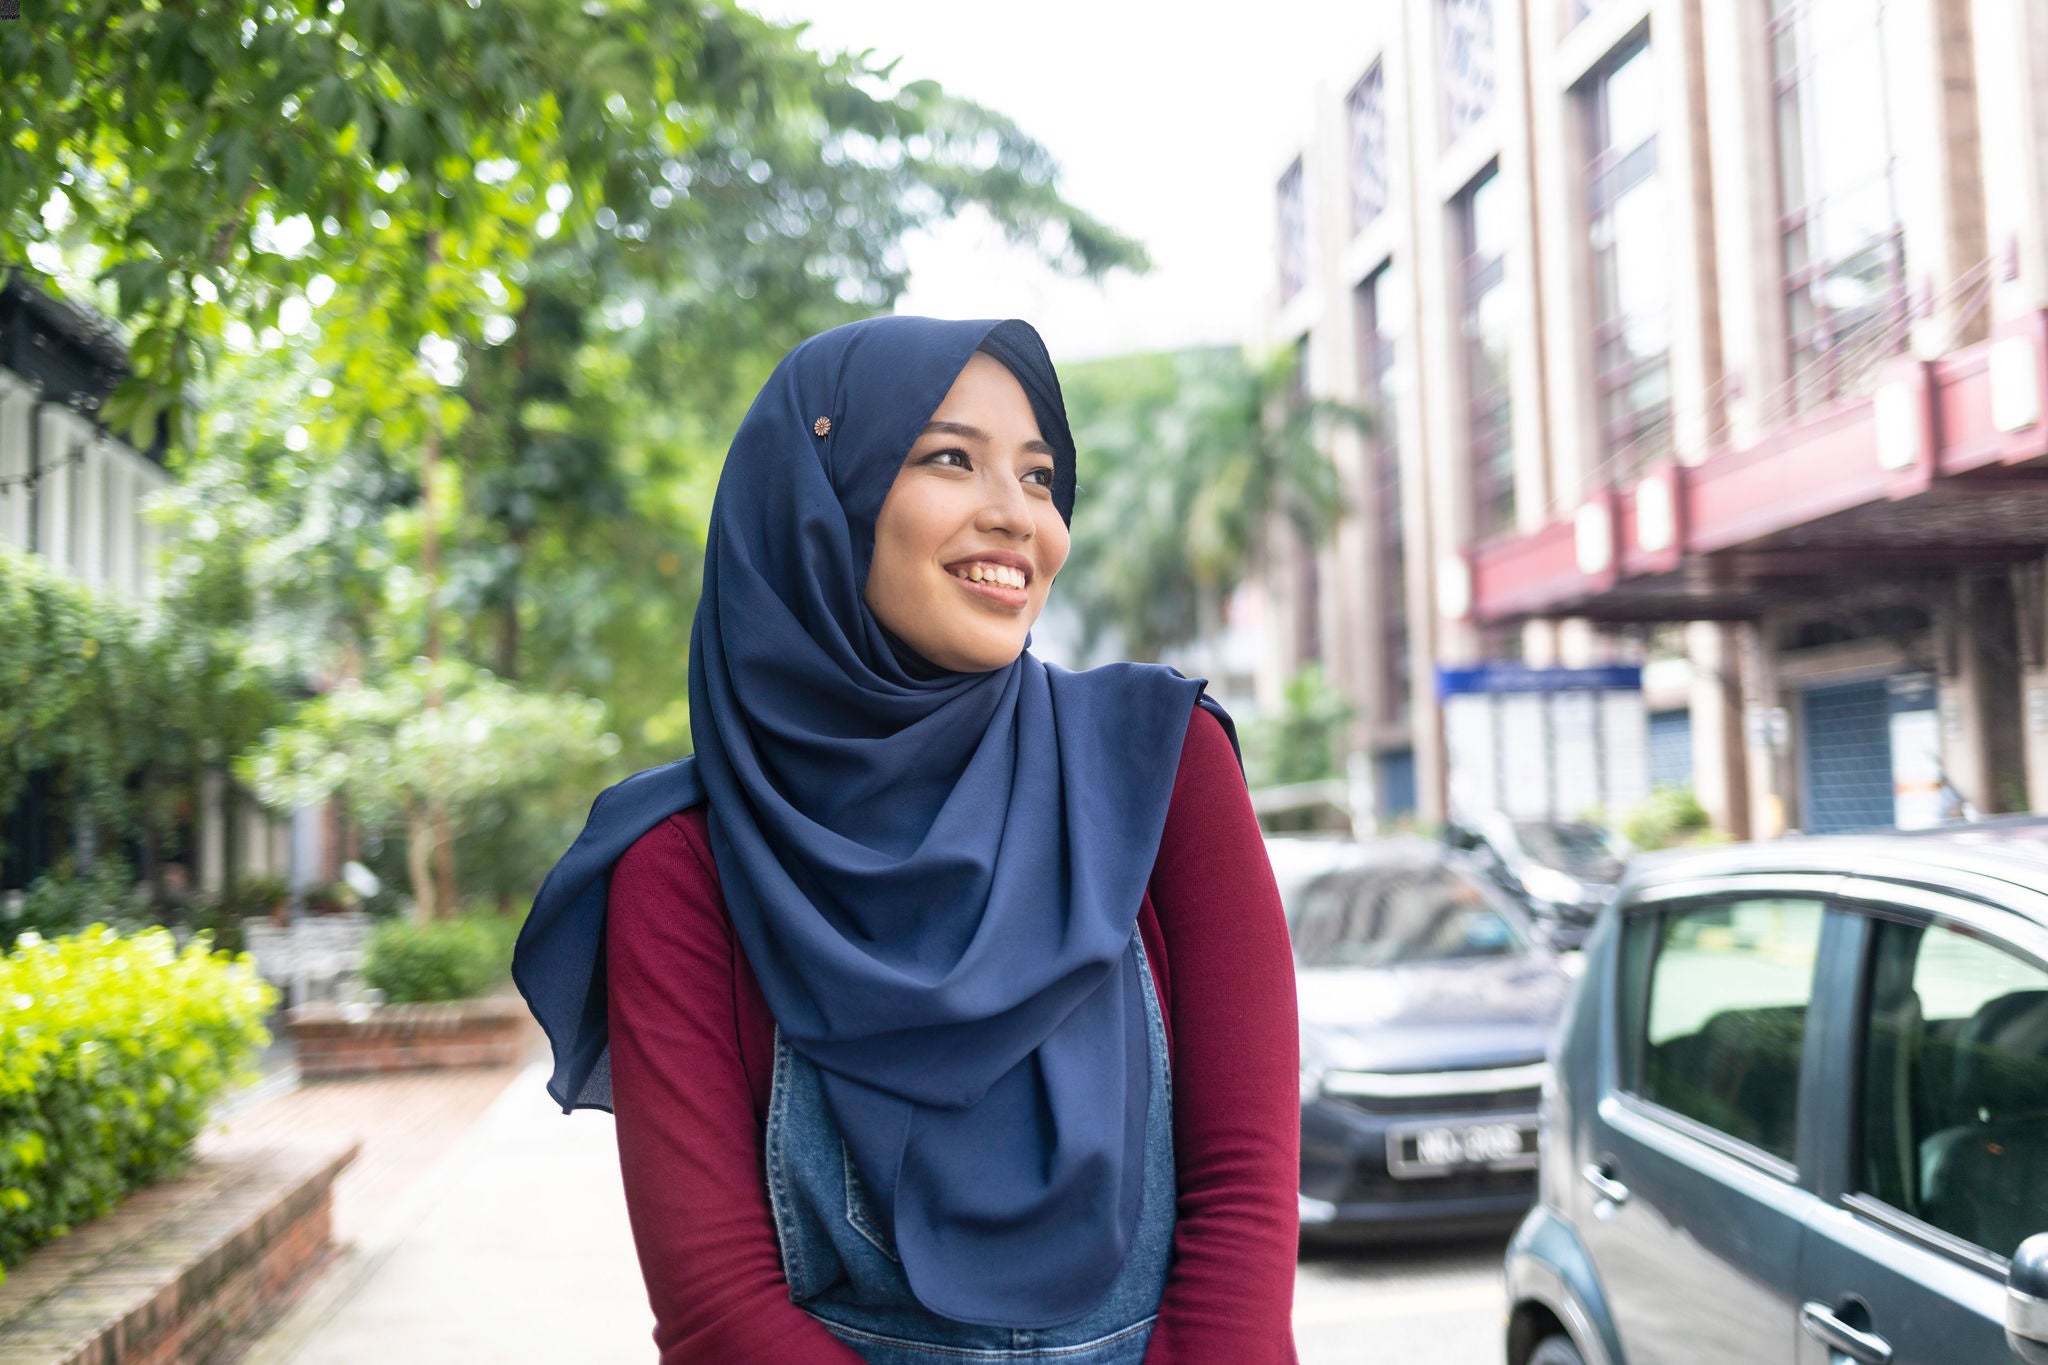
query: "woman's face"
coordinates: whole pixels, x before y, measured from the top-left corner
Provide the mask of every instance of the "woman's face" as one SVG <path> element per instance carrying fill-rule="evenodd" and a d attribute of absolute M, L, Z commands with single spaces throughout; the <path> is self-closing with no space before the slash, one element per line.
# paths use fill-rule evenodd
<path fill-rule="evenodd" d="M 1001 363 L 979 352 L 972 356 L 908 453 L 877 518 L 874 553 L 863 597 L 882 625 L 930 663 L 955 672 L 986 672 L 1005 667 L 1019 656 L 1069 550 L 1069 532 L 1053 502 L 1054 452 L 1043 439 L 1022 386 Z"/>

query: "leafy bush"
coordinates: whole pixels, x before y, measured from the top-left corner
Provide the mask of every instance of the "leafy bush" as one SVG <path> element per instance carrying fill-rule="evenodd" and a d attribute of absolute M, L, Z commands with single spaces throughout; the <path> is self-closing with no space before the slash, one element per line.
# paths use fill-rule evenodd
<path fill-rule="evenodd" d="M 388 1003 L 412 1003 L 469 999 L 490 990 L 510 968 L 511 940 L 497 921 L 502 917 L 471 914 L 452 919 L 422 923 L 387 921 L 372 934 L 363 970 L 365 985 L 381 991 Z"/>
<path fill-rule="evenodd" d="M 1254 788 L 1308 782 L 1342 776 L 1346 738 L 1355 713 L 1349 701 L 1318 664 L 1304 666 L 1283 687 L 1283 708 L 1277 715 L 1256 717 L 1239 728 L 1249 783 Z"/>
<path fill-rule="evenodd" d="M 31 1248 L 109 1210 L 125 1192 L 178 1171 L 205 1123 L 211 1102 L 224 1088 L 248 1079 L 250 1062 L 269 1038 L 262 1022 L 277 999 L 246 959 L 229 959 L 195 943 L 179 950 L 169 932 L 159 928 L 126 937 L 98 924 L 78 934 L 50 939 L 26 935 L 0 962 L 0 1275 Z"/>
<path fill-rule="evenodd" d="M 143 928 L 150 922 L 148 902 L 127 865 L 117 859 L 103 858 L 84 876 L 73 875 L 67 867 L 41 876 L 27 888 L 16 917 L 0 920 L 0 950 L 6 950 L 17 937 L 31 933 L 49 937 L 74 932 L 96 922 L 127 930 Z"/>
<path fill-rule="evenodd" d="M 1629 810 L 1622 820 L 1622 834 L 1638 849 L 1649 851 L 1684 845 L 1726 841 L 1725 833 L 1713 828 L 1709 817 L 1690 787 L 1667 785 L 1656 788 L 1649 797 Z"/>

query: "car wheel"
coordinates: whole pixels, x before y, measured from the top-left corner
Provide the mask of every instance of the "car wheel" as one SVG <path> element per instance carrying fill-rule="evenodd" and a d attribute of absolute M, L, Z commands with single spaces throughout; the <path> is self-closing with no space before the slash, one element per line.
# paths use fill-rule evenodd
<path fill-rule="evenodd" d="M 1563 1335 L 1553 1335 L 1539 1342 L 1527 1361 L 1527 1365 L 1585 1365 L 1584 1358 L 1569 1338 Z"/>

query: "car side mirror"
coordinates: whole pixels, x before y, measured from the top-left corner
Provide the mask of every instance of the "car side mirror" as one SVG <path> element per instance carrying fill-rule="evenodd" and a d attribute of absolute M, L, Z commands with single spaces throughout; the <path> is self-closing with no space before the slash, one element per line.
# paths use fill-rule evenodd
<path fill-rule="evenodd" d="M 2013 1255 L 2008 1278 L 2006 1325 L 2008 1343 L 2018 1358 L 2030 1365 L 2048 1365 L 2048 1232 L 2027 1238 Z"/>

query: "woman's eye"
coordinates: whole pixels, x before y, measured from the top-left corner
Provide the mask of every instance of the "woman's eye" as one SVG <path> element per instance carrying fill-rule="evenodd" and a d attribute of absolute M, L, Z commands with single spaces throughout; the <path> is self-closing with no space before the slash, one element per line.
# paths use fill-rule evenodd
<path fill-rule="evenodd" d="M 1025 481 L 1035 483 L 1039 486 L 1050 488 L 1054 485 L 1055 471 L 1050 467 L 1042 467 L 1029 471 L 1025 476 Z"/>
<path fill-rule="evenodd" d="M 944 463 L 960 468 L 970 468 L 971 464 L 965 451 L 955 448 L 947 448 L 930 453 L 920 462 L 926 464 L 935 464 Z"/>

